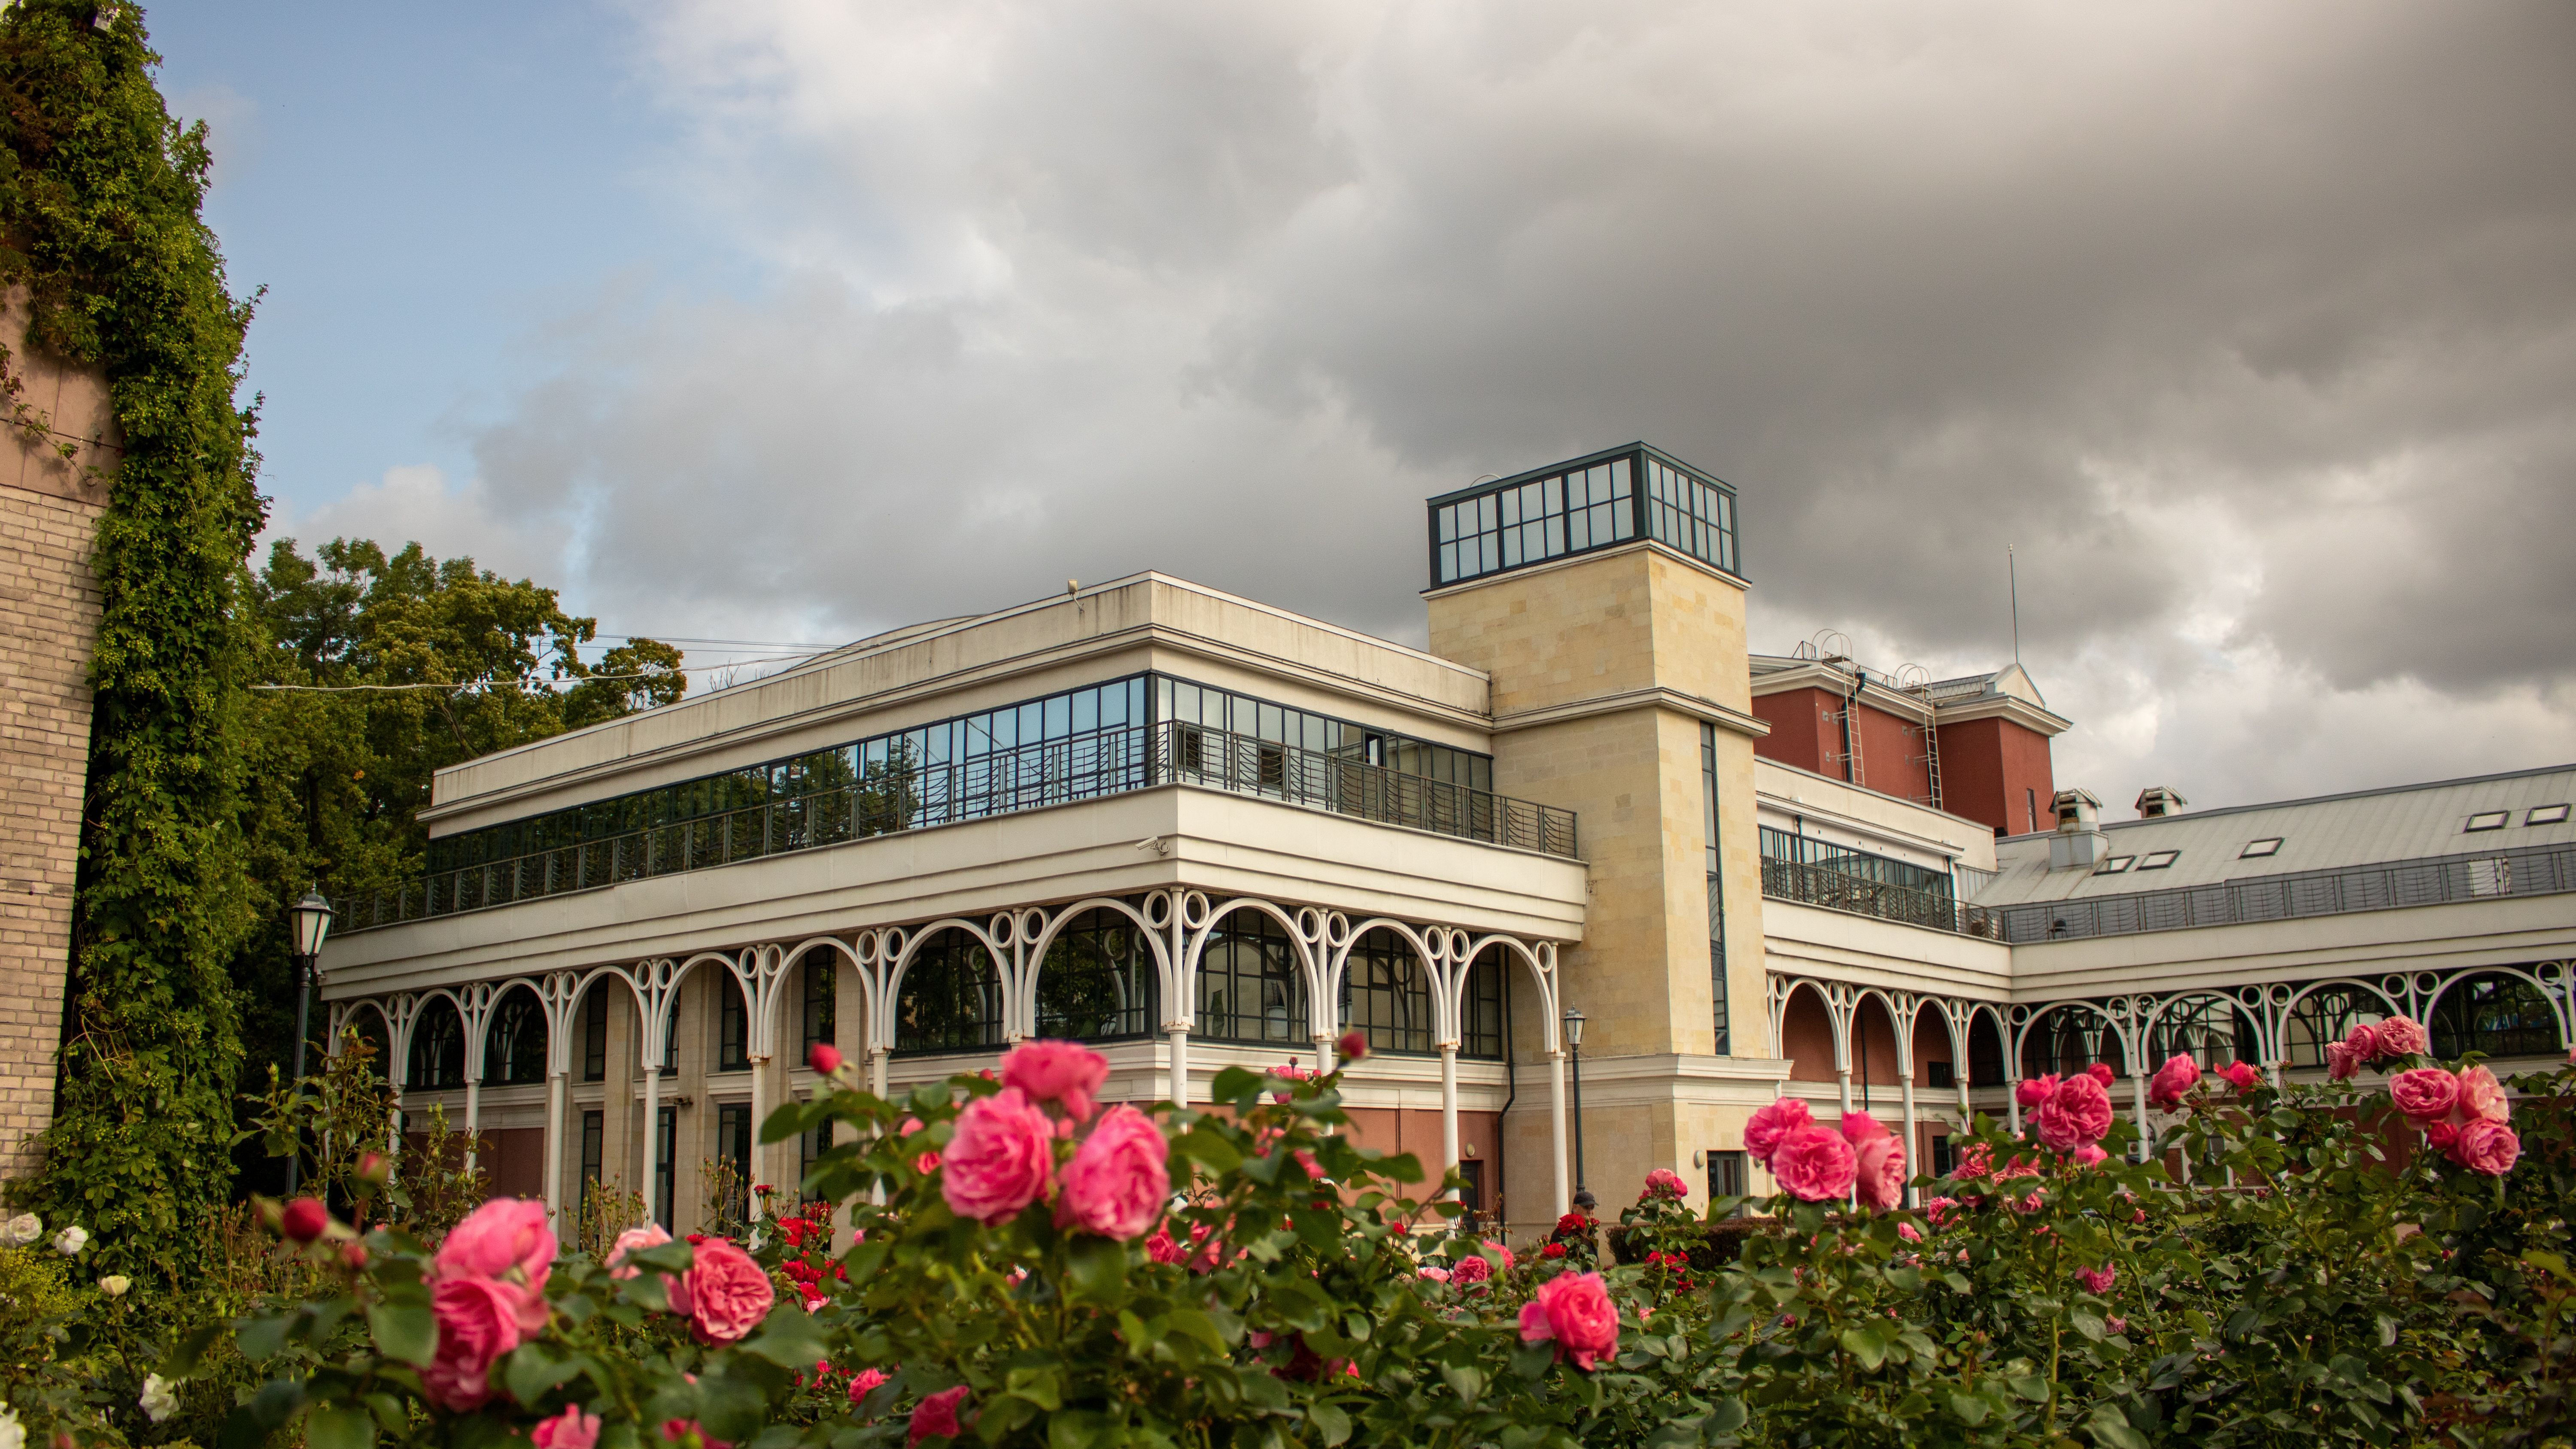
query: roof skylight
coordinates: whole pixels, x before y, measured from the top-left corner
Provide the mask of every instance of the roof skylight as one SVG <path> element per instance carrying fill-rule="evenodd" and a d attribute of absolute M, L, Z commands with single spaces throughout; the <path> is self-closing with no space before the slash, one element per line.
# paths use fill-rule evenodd
<path fill-rule="evenodd" d="M 2564 803 L 2532 807 L 2528 812 L 2524 822 L 2526 826 L 2568 822 L 2571 805 Z"/>
<path fill-rule="evenodd" d="M 2464 828 L 2464 833 L 2485 831 L 2505 828 L 2510 822 L 2510 811 L 2488 811 L 2471 814 Z"/>
<path fill-rule="evenodd" d="M 2106 875 L 2128 872 L 2137 857 L 2126 855 L 2108 857 L 2097 869 L 2095 873 Z"/>
<path fill-rule="evenodd" d="M 2172 850 L 2150 852 L 2140 860 L 2136 868 L 2141 871 L 2169 868 L 2178 857 L 2180 851 Z"/>
<path fill-rule="evenodd" d="M 2283 843 L 2283 837 L 2271 837 L 2249 841 L 2240 853 L 2240 858 L 2266 857 L 2277 854 Z"/>

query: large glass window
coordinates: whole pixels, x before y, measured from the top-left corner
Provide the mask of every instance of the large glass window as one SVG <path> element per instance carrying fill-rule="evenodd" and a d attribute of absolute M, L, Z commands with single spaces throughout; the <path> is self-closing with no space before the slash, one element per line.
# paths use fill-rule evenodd
<path fill-rule="evenodd" d="M 1145 1036 L 1158 1028 L 1156 974 L 1153 954 L 1131 919 L 1118 911 L 1092 910 L 1070 924 L 1051 942 L 1037 978 L 1038 1035 L 1050 1038 L 1098 1041 Z"/>
<path fill-rule="evenodd" d="M 2187 1056 L 2205 1068 L 2215 1069 L 2237 1060 L 2259 1061 L 2258 1038 L 2252 1020 L 2228 997 L 2212 994 L 2169 1004 L 2148 1033 L 2145 1057 L 2149 1064 L 2160 1064 L 2175 1055 Z"/>
<path fill-rule="evenodd" d="M 800 1062 L 810 1062 L 814 1046 L 836 1042 L 836 960 L 829 950 L 818 950 L 807 954 L 802 965 L 802 1024 Z"/>
<path fill-rule="evenodd" d="M 2331 985 L 2309 992 L 2294 1006 L 2286 1023 L 2285 1060 L 2290 1067 L 2321 1068 L 2327 1065 L 2325 1046 L 2343 1040 L 2355 1024 L 2382 1019 L 2389 1013 L 2387 1003 L 2376 993 L 2357 987 Z"/>
<path fill-rule="evenodd" d="M 583 1111 L 581 1122 L 580 1204 L 584 1213 L 592 1209 L 602 1178 L 604 1167 L 604 1112 L 600 1110 Z"/>
<path fill-rule="evenodd" d="M 1646 507 L 1650 537 L 1729 572 L 1738 572 L 1734 556 L 1733 497 L 1721 488 L 1649 455 L 1646 460 Z"/>
<path fill-rule="evenodd" d="M 1268 744 L 1283 747 L 1233 765 L 1229 771 L 1246 785 L 1277 791 L 1285 784 L 1285 748 L 1300 749 L 1485 792 L 1492 790 L 1492 759 L 1488 755 L 1436 744 L 1160 674 L 1154 678 L 1156 717 L 1182 726 L 1175 739 L 1176 768 L 1184 772 L 1228 772 L 1230 767 L 1211 753 L 1222 744 L 1188 730 L 1188 725 L 1247 738 L 1255 749 Z"/>
<path fill-rule="evenodd" d="M 723 1072 L 748 1070 L 750 1066 L 747 1054 L 748 1032 L 748 1008 L 738 982 L 727 973 L 718 973 L 712 987 L 718 1003 L 718 1046 L 716 1071 Z"/>
<path fill-rule="evenodd" d="M 738 1222 L 748 1218 L 753 1123 L 749 1103 L 722 1104 L 718 1110 L 716 1154 L 718 1161 L 728 1169 L 722 1199 L 723 1215 Z"/>
<path fill-rule="evenodd" d="M 1500 1061 L 1505 1055 L 1507 973 L 1518 965 L 1499 947 L 1489 949 L 1472 964 L 1465 994 L 1462 1024 L 1461 1056 Z"/>
<path fill-rule="evenodd" d="M 1953 880 L 1947 870 L 1917 865 L 1771 827 L 1758 828 L 1759 847 L 1765 859 L 1817 867 L 1934 896 L 1949 897 L 1953 892 Z"/>
<path fill-rule="evenodd" d="M 408 1067 L 408 1087 L 433 1090 L 465 1086 L 465 1046 L 462 1021 L 454 1005 L 443 997 L 431 998 L 414 1027 Z"/>
<path fill-rule="evenodd" d="M 1374 1051 L 1426 1053 L 1435 1050 L 1433 1008 L 1428 979 L 1411 945 L 1394 933 L 1382 928 L 1370 931 L 1351 947 L 1343 980 L 1343 1016 L 1350 1029 L 1362 1034 Z"/>
<path fill-rule="evenodd" d="M 1720 819 L 1715 726 L 1704 723 L 1701 729 L 1704 843 L 1713 1007 L 1714 1054 L 1730 1054 L 1731 1029 L 1725 943 L 1725 919 L 1720 860 Z"/>
<path fill-rule="evenodd" d="M 1228 914 L 1211 935 L 1201 955 L 1198 978 L 1197 1034 L 1216 1039 L 1261 1043 L 1301 1043 L 1310 1039 L 1303 976 L 1286 932 L 1277 922 L 1258 912 L 1244 910 Z"/>
<path fill-rule="evenodd" d="M 2050 1074 L 2067 1075 L 2079 1074 L 2098 1061 L 2111 1067 L 2116 1074 L 2126 1073 L 2124 1055 L 2118 1034 L 2100 1011 L 2073 1005 L 2053 1007 L 2032 1023 L 2023 1036 L 2023 1078 L 2028 1079 Z"/>
<path fill-rule="evenodd" d="M 1732 489 L 1648 448 L 1633 447 L 1549 467 L 1430 500 L 1432 580 L 1437 587 L 1519 567 L 1649 537 L 1722 569 L 1738 573 L 1736 502 Z"/>
<path fill-rule="evenodd" d="M 547 1047 L 543 1007 L 533 992 L 522 987 L 503 992 L 490 1023 L 484 1053 L 484 1085 L 539 1083 L 545 1079 Z"/>
<path fill-rule="evenodd" d="M 610 1000 L 607 986 L 595 986 L 584 998 L 583 1017 L 583 1078 L 587 1083 L 605 1080 L 608 1046 L 608 1015 Z"/>
<path fill-rule="evenodd" d="M 2473 1051 L 2496 1057 L 2558 1056 L 2562 1050 L 2557 1019 L 2547 999 L 2527 979 L 2503 973 L 2489 973 L 2458 981 L 2449 986 L 2434 1009 L 2429 1026 L 2433 1056 L 2452 1059 Z"/>
<path fill-rule="evenodd" d="M 896 1052 L 923 1053 L 990 1050 L 1001 1046 L 1003 1025 L 999 978 L 984 947 L 971 936 L 952 928 L 920 946 L 907 970 L 896 1007 Z"/>

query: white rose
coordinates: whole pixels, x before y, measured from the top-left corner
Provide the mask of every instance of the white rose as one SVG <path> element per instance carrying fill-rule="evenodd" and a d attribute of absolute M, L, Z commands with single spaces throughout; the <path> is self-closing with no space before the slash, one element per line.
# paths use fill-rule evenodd
<path fill-rule="evenodd" d="M 20 1215 L 7 1221 L 5 1225 L 0 1225 L 0 1246 L 19 1246 L 35 1242 L 42 1236 L 42 1220 L 33 1212 Z"/>
<path fill-rule="evenodd" d="M 98 1288 L 109 1297 L 121 1297 L 130 1289 L 131 1281 L 129 1277 L 122 1275 L 109 1275 L 98 1280 Z"/>
<path fill-rule="evenodd" d="M 147 1375 L 138 1404 L 153 1424 L 165 1422 L 176 1413 L 179 1403 L 172 1384 L 156 1373 Z M 0 1449 L 9 1449 L 8 1445 L 0 1445 Z"/>
<path fill-rule="evenodd" d="M 26 1449 L 26 1432 L 15 1411 L 0 1404 L 0 1449 Z"/>
<path fill-rule="evenodd" d="M 85 1246 L 89 1239 L 89 1234 L 77 1224 L 65 1228 L 54 1237 L 53 1244 L 57 1251 L 66 1256 L 76 1256 Z"/>

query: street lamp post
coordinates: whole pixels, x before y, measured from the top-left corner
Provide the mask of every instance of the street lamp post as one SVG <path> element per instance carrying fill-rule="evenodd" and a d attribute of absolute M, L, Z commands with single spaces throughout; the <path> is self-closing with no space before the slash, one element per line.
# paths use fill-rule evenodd
<path fill-rule="evenodd" d="M 293 1048 L 293 1075 L 299 1097 L 305 1072 L 310 998 L 318 957 L 334 915 L 329 901 L 310 888 L 290 911 L 297 992 L 296 1033 Z M 292 1196 L 298 1185 L 301 1153 L 290 1153 L 287 1192 Z"/>
<path fill-rule="evenodd" d="M 1572 1109 L 1574 1133 L 1574 1181 L 1577 1192 L 1585 1189 L 1583 1117 L 1580 1075 L 1580 1048 L 1585 1017 L 1579 1010 L 1568 1008 L 1563 1014 L 1562 1021 L 1565 1038 L 1569 1049 L 1572 1079 Z"/>

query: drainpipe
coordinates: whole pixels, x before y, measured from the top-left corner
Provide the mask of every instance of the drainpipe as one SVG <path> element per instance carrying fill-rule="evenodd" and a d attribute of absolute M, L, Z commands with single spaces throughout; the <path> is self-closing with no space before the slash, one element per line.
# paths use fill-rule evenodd
<path fill-rule="evenodd" d="M 1857 672 L 1858 667 L 1855 663 L 1851 692 L 1845 697 L 1846 708 L 1843 713 L 1842 730 L 1847 783 L 1857 784 L 1856 757 L 1854 751 L 1854 715 L 1865 681 Z"/>

